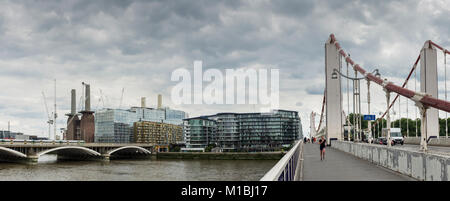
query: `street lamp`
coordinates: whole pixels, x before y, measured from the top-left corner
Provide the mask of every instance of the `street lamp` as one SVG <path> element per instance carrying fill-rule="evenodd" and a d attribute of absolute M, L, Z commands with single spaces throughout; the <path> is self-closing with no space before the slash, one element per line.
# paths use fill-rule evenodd
<path fill-rule="evenodd" d="M 368 108 L 368 113 L 370 116 L 370 80 L 367 79 L 367 92 Z M 373 137 L 372 134 L 372 123 L 370 119 L 368 122 L 368 126 L 369 136 Z M 372 74 L 375 73 L 375 76 L 378 78 L 382 77 L 381 76 L 381 74 L 380 74 L 378 69 L 375 69 L 372 73 Z M 369 140 L 367 141 L 370 143 L 372 143 Z"/>
<path fill-rule="evenodd" d="M 351 80 L 358 80 L 367 79 L 363 77 L 359 78 L 355 78 L 349 77 L 343 74 L 337 69 L 335 69 L 337 68 L 333 69 L 332 77 L 330 78 L 335 79 L 339 78 L 338 77 L 338 73 L 341 76 Z M 378 69 L 376 69 L 370 74 L 374 74 L 375 72 L 375 76 L 378 78 L 382 77 L 381 76 Z"/>
<path fill-rule="evenodd" d="M 331 79 L 332 78 L 333 79 L 337 79 L 338 77 L 338 75 L 336 71 L 335 70 L 337 69 L 334 69 L 332 75 Z"/>
<path fill-rule="evenodd" d="M 359 81 L 366 78 L 360 77 L 362 78 L 353 77 L 349 77 L 343 74 L 338 70 L 337 69 L 333 69 L 332 79 L 337 79 L 338 75 L 337 77 L 338 74 L 343 77 L 353 81 L 353 115 L 353 127 L 355 131 L 354 140 L 355 142 L 359 141 L 360 129 L 360 110 L 357 112 L 355 111 L 359 109 L 360 108 L 355 106 L 357 105 L 360 106 L 360 99 L 356 97 L 359 97 Z M 359 114 L 359 121 L 355 116 L 356 112 L 357 113 Z M 357 75 L 357 71 L 355 71 L 355 75 Z"/>
<path fill-rule="evenodd" d="M 356 127 L 358 130 L 356 135 L 354 136 L 357 136 L 358 140 L 360 140 L 360 136 L 358 139 L 358 137 L 361 133 L 361 123 L 362 125 L 361 118 L 361 108 L 360 110 L 361 103 L 359 90 L 360 88 L 360 80 L 365 79 L 367 79 L 363 77 L 360 78 L 356 77 L 349 77 L 343 74 L 337 69 L 335 67 L 331 76 L 332 79 L 336 79 L 338 78 L 338 74 L 343 77 L 352 80 L 354 83 L 355 88 L 354 86 L 353 95 L 355 101 L 356 96 L 358 96 L 358 107 L 359 105 L 358 111 L 359 119 L 357 122 Z M 367 78 L 368 91 L 367 97 L 368 99 L 368 112 L 370 115 L 370 82 Z M 376 78 L 380 78 L 381 76 L 378 69 L 376 69 L 370 74 L 375 74 Z M 369 127 L 368 125 L 370 135 L 372 134 L 371 131 L 371 123 L 369 120 Z M 356 72 L 355 70 L 355 75 L 357 76 Z M 357 91 L 354 90 L 357 88 Z M 355 116 L 355 112 L 354 110 L 354 114 Z M 353 123 L 355 124 L 355 120 Z"/>
<path fill-rule="evenodd" d="M 390 100 L 390 91 L 385 88 L 384 90 L 386 93 L 386 101 L 387 105 L 386 118 L 386 124 L 387 130 L 386 134 L 387 146 L 390 147 L 391 145 L 391 139 L 390 132 L 391 128 L 390 113 L 390 106 L 389 108 Z M 384 82 L 387 82 L 387 79 L 384 79 Z"/>
<path fill-rule="evenodd" d="M 382 77 L 381 76 L 381 74 L 380 74 L 378 69 L 375 69 L 372 73 L 372 74 L 375 73 L 375 76 L 378 78 Z"/>

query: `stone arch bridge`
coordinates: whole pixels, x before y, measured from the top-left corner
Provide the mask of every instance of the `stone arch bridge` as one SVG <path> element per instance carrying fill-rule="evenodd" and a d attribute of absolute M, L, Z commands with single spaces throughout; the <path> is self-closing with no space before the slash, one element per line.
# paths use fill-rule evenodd
<path fill-rule="evenodd" d="M 155 145 L 151 144 L 121 144 L 99 143 L 15 143 L 4 142 L 0 144 L 0 161 L 32 163 L 37 163 L 40 156 L 47 154 L 56 154 L 59 161 L 60 160 L 97 160 L 108 161 L 112 158 L 135 158 L 150 157 L 153 151 Z"/>

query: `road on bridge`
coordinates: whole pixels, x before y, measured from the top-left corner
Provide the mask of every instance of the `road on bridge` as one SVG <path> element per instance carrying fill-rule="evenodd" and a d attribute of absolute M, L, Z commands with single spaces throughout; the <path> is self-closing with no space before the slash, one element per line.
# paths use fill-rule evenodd
<path fill-rule="evenodd" d="M 428 145 L 428 153 L 442 155 L 450 155 L 450 147 L 442 146 L 432 146 Z M 403 145 L 396 145 L 392 147 L 402 149 L 413 151 L 419 151 L 420 145 L 409 144 L 405 144 Z"/>
<path fill-rule="evenodd" d="M 303 180 L 306 181 L 414 181 L 414 179 L 389 170 L 353 156 L 330 147 L 326 147 L 326 154 L 324 162 L 320 160 L 319 149 L 319 145 L 307 143 L 308 144 L 304 144 Z"/>

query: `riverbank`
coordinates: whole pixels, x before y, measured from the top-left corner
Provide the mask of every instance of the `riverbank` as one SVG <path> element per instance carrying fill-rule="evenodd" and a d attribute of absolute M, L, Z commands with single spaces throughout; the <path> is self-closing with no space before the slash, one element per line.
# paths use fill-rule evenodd
<path fill-rule="evenodd" d="M 209 152 L 160 152 L 156 154 L 156 159 L 182 159 L 205 160 L 279 160 L 283 157 L 285 153 L 281 152 L 223 152 L 219 153 Z"/>

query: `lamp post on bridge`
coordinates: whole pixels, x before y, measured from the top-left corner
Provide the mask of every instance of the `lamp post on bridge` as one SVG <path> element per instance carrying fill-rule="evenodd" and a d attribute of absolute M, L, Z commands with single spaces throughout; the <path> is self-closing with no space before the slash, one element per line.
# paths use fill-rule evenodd
<path fill-rule="evenodd" d="M 333 71 L 332 75 L 332 79 L 336 79 L 338 78 L 338 74 L 343 77 L 351 80 L 354 82 L 354 86 L 358 88 L 358 92 L 353 91 L 354 101 L 357 94 L 359 97 L 360 81 L 360 80 L 365 79 L 367 80 L 368 90 L 367 99 L 368 97 L 368 111 L 370 115 L 370 81 L 363 77 L 360 78 L 356 77 L 352 78 L 345 75 L 335 68 Z M 361 131 L 362 122 L 361 121 L 361 111 L 360 106 L 361 108 L 360 100 L 361 102 L 360 98 L 358 98 L 357 103 L 359 108 L 358 109 L 359 120 L 357 120 L 358 124 L 357 122 L 355 128 L 358 129 L 355 135 L 357 140 L 359 141 L 361 137 L 359 136 Z M 381 76 L 378 69 L 376 69 L 371 73 L 373 74 L 374 72 L 376 77 L 381 77 Z M 369 120 L 369 127 L 368 125 L 370 136 L 371 134 L 371 123 Z M 355 75 L 357 76 L 356 72 L 355 70 Z M 355 126 L 355 121 L 353 123 Z"/>
<path fill-rule="evenodd" d="M 371 114 L 370 109 L 370 80 L 366 79 L 367 81 L 367 94 L 368 108 L 368 112 L 369 116 Z M 373 139 L 372 132 L 372 120 L 369 120 L 368 123 L 368 128 L 369 134 Z M 378 69 L 375 69 L 374 72 L 376 72 L 375 75 L 376 77 L 380 78 L 381 76 Z M 369 140 L 367 141 L 370 143 L 372 143 Z"/>
<path fill-rule="evenodd" d="M 354 84 L 354 91 L 355 105 L 357 104 L 357 106 L 355 106 L 356 111 L 357 111 L 356 113 L 358 114 L 357 119 L 355 117 L 355 119 L 357 123 L 357 139 L 358 142 L 361 141 L 361 114 L 360 93 L 360 81 L 358 78 L 358 73 L 356 69 L 355 72 L 355 79 L 358 79 L 353 82 L 356 82 L 356 84 Z"/>
<path fill-rule="evenodd" d="M 389 106 L 390 102 L 390 91 L 389 91 L 385 89 L 386 94 L 387 106 L 386 118 L 387 122 L 386 123 L 387 131 L 386 138 L 387 142 L 387 146 L 390 147 L 391 145 L 390 128 L 391 130 L 390 114 L 390 110 Z M 387 81 L 387 79 L 384 80 Z"/>

